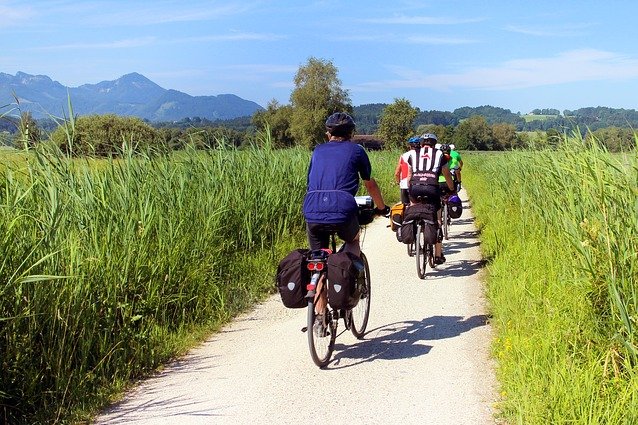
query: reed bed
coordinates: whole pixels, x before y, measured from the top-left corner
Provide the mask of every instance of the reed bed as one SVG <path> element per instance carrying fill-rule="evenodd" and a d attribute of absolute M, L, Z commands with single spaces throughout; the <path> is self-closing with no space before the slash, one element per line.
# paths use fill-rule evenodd
<path fill-rule="evenodd" d="M 295 149 L 282 156 L 254 149 L 245 151 L 188 152 L 170 157 L 133 157 L 97 163 L 91 160 L 72 162 L 57 154 L 35 153 L 25 168 L 3 170 L 0 180 L 0 246 L 3 254 L 0 266 L 0 336 L 2 367 L 0 374 L 1 417 L 8 423 L 60 421 L 92 395 L 144 373 L 177 354 L 176 335 L 188 335 L 195 325 L 215 326 L 271 289 L 270 265 L 302 230 L 300 207 L 305 187 L 305 171 L 310 153 Z"/>
<path fill-rule="evenodd" d="M 264 149 L 198 151 L 191 149 L 168 156 L 134 155 L 126 151 L 119 160 L 68 159 L 56 151 L 36 151 L 0 169 L 0 423 L 59 423 L 85 418 L 135 378 L 140 377 L 187 349 L 218 326 L 273 291 L 275 263 L 289 250 L 306 244 L 301 208 L 310 153 L 303 149 L 272 151 L 266 145 Z M 393 190 L 390 171 L 394 166 L 395 156 L 377 156 L 381 186 Z"/>
<path fill-rule="evenodd" d="M 465 155 L 464 183 L 468 189 L 481 233 L 483 254 L 488 261 L 488 295 L 497 333 L 493 351 L 499 365 L 498 372 L 501 389 L 500 412 L 508 423 L 531 424 L 617 424 L 638 423 L 637 327 L 638 309 L 638 160 L 635 151 L 613 156 L 596 143 L 587 145 L 578 137 L 567 139 L 559 151 L 517 152 Z"/>

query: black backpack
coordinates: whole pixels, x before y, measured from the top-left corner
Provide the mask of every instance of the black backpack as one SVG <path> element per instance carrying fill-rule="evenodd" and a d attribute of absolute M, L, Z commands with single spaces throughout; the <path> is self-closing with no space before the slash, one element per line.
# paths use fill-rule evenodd
<path fill-rule="evenodd" d="M 308 303 L 306 298 L 307 290 L 307 285 L 310 280 L 310 273 L 307 267 L 307 262 L 306 260 L 309 249 L 295 249 L 282 259 L 278 265 L 276 279 L 277 289 L 281 297 L 283 304 L 288 308 L 300 308 L 307 307 Z"/>
<path fill-rule="evenodd" d="M 364 265 L 360 258 L 349 252 L 342 251 L 329 255 L 327 262 L 328 294 L 328 302 L 333 309 L 350 309 L 356 306 L 359 300 L 361 293 L 360 279 L 364 277 Z"/>

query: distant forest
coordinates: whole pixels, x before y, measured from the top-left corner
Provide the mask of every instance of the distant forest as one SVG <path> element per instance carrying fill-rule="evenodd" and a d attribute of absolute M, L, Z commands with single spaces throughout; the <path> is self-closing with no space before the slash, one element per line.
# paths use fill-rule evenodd
<path fill-rule="evenodd" d="M 535 109 L 529 114 L 522 115 L 503 108 L 486 105 L 477 107 L 462 107 L 451 112 L 434 110 L 420 111 L 414 123 L 415 129 L 422 125 L 438 125 L 448 127 L 455 127 L 464 120 L 473 116 L 483 116 L 488 125 L 501 124 L 509 124 L 514 126 L 518 132 L 546 131 L 551 130 L 561 133 L 574 131 L 578 128 L 583 136 L 588 132 L 607 128 L 638 129 L 638 111 L 631 109 L 620 109 L 605 107 L 588 107 L 575 110 L 565 110 L 561 113 L 558 109 Z M 224 128 L 230 130 L 238 140 L 243 138 L 242 134 L 249 133 L 254 130 L 251 117 L 247 116 L 226 120 L 211 120 L 199 117 L 187 118 L 174 122 L 151 122 L 144 120 L 153 127 L 166 130 L 184 130 L 196 128 Z M 357 106 L 353 108 L 353 116 L 357 124 L 357 134 L 375 134 L 380 118 L 387 104 L 376 103 Z M 0 121 L 0 132 L 5 131 L 15 133 L 18 129 L 17 122 L 6 117 Z M 39 119 L 36 124 L 46 133 L 52 132 L 58 125 L 51 119 Z"/>
<path fill-rule="evenodd" d="M 483 116 L 490 125 L 503 123 L 515 125 L 517 131 L 546 131 L 551 129 L 560 131 L 580 129 L 581 133 L 611 127 L 638 129 L 638 111 L 631 109 L 619 109 L 604 107 L 590 107 L 563 111 L 562 113 L 556 109 L 535 109 L 530 115 L 524 115 L 513 113 L 508 109 L 486 105 L 477 107 L 464 107 L 456 109 L 452 112 L 432 110 L 428 111 L 420 111 L 415 121 L 415 126 L 431 124 L 456 127 L 463 120 L 476 115 Z M 387 104 L 367 104 L 355 107 L 353 113 L 359 134 L 372 134 L 376 131 L 381 114 Z"/>

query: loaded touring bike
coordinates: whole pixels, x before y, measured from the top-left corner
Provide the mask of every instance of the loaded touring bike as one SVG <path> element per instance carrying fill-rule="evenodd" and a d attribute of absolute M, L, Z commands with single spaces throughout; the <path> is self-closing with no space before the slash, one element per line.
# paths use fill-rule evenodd
<path fill-rule="evenodd" d="M 338 328 L 339 319 L 343 319 L 346 330 L 350 330 L 356 338 L 363 339 L 369 318 L 371 293 L 370 272 L 368 262 L 364 252 L 360 253 L 360 261 L 356 264 L 358 275 L 354 295 L 355 299 L 345 308 L 333 308 L 329 301 L 320 312 L 316 311 L 316 301 L 324 294 L 330 295 L 329 286 L 332 285 L 332 292 L 338 286 L 337 282 L 331 282 L 328 278 L 328 270 L 329 258 L 333 252 L 343 252 L 344 244 L 336 251 L 336 236 L 333 232 L 330 239 L 332 249 L 325 249 L 310 251 L 307 255 L 307 269 L 311 272 L 310 281 L 307 286 L 307 325 L 301 330 L 307 333 L 310 352 L 313 362 L 318 366 L 323 368 L 329 363 L 333 352 Z M 359 206 L 360 225 L 368 224 L 374 218 L 374 214 L 371 196 L 359 196 L 355 198 Z"/>

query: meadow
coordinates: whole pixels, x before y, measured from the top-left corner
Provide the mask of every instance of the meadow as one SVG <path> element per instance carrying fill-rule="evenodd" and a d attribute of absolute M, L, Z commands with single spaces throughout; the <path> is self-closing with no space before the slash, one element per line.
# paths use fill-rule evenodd
<path fill-rule="evenodd" d="M 464 178 L 481 233 L 482 251 L 488 263 L 487 291 L 496 332 L 493 353 L 498 361 L 498 377 L 501 387 L 498 407 L 507 423 L 530 424 L 623 424 L 638 423 L 638 335 L 636 327 L 638 323 L 638 161 L 635 151 L 613 156 L 596 145 L 586 146 L 581 138 L 568 138 L 560 150 L 465 156 Z"/>
<path fill-rule="evenodd" d="M 190 149 L 167 156 L 124 155 L 116 160 L 68 159 L 54 151 L 32 151 L 0 166 L 0 418 L 7 423 L 53 423 L 83 420 L 118 394 L 131 382 L 186 351 L 241 311 L 274 292 L 275 265 L 290 249 L 306 245 L 301 207 L 310 152 L 304 149 L 272 150 L 267 148 L 203 150 Z M 487 270 L 486 287 L 495 334 L 493 348 L 500 385 L 499 415 L 507 422 L 526 424 L 567 423 L 632 423 L 638 421 L 638 381 L 635 376 L 637 339 L 638 165 L 635 152 L 614 156 L 595 146 L 584 146 L 582 140 L 569 139 L 562 150 L 489 154 L 464 154 L 463 182 L 477 218 Z M 370 152 L 374 173 L 390 205 L 399 198 L 392 176 L 399 151 Z"/>

